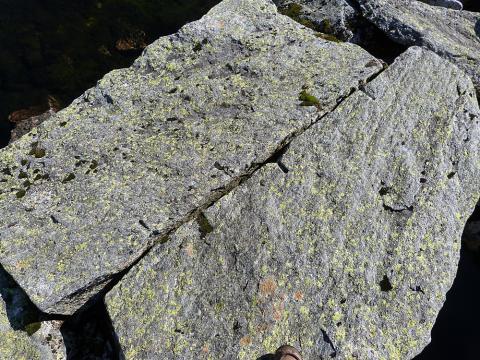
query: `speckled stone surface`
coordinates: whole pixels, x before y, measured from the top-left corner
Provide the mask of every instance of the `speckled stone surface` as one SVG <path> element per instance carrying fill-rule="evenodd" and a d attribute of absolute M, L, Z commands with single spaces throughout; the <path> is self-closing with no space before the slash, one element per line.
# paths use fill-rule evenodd
<path fill-rule="evenodd" d="M 314 32 L 277 13 L 272 2 L 265 0 L 225 0 L 199 21 L 186 25 L 176 34 L 162 38 L 152 44 L 131 68 L 111 72 L 70 106 L 0 152 L 0 261 L 41 310 L 54 313 L 71 314 L 102 288 L 112 275 L 127 267 L 147 248 L 164 234 L 188 220 L 193 211 L 209 203 L 254 170 L 290 138 L 307 127 L 365 80 L 381 70 L 381 64 L 361 48 L 348 44 L 338 44 L 318 38 Z M 307 106 L 299 97 L 303 90 L 315 98 L 315 106 Z"/>
<path fill-rule="evenodd" d="M 372 22 L 393 40 L 404 45 L 416 45 L 425 47 L 456 64 L 470 75 L 477 89 L 480 90 L 480 14 L 466 11 L 461 11 L 428 5 L 415 0 L 358 0 L 361 6 L 363 16 Z"/>
<path fill-rule="evenodd" d="M 165 359 L 256 359 L 285 343 L 298 347 L 306 359 L 380 359 L 408 359 L 419 353 L 429 341 L 432 326 L 455 276 L 463 227 L 480 195 L 479 110 L 471 80 L 457 67 L 427 50 L 412 47 L 374 80 L 342 102 L 339 107 L 292 141 L 279 166 L 268 163 L 240 186 L 204 211 L 203 215 L 179 228 L 166 243 L 159 245 L 143 258 L 106 297 L 107 306 L 126 359 L 150 359 L 159 354 Z"/>

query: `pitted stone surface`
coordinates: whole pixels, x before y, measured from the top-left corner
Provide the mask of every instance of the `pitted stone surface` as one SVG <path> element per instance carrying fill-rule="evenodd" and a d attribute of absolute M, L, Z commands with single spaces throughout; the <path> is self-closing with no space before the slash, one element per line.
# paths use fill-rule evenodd
<path fill-rule="evenodd" d="M 425 47 L 456 64 L 471 76 L 476 88 L 480 91 L 480 14 L 466 11 L 461 11 L 428 5 L 415 0 L 358 0 L 361 6 L 363 15 L 383 31 L 391 39 L 404 45 L 416 45 Z"/>
<path fill-rule="evenodd" d="M 187 25 L 176 34 L 162 38 L 150 46 L 131 68 L 113 71 L 66 109 L 49 118 L 42 125 L 0 152 L 0 261 L 41 310 L 54 313 L 71 314 L 104 285 L 112 276 L 132 263 L 159 237 L 188 220 L 194 210 L 211 202 L 252 172 L 293 136 L 307 127 L 365 80 L 380 71 L 382 65 L 361 48 L 348 44 L 335 44 L 316 37 L 314 32 L 277 13 L 272 2 L 265 0 L 225 0 L 199 21 Z M 303 106 L 299 96 L 303 90 L 316 98 L 315 106 Z"/>
<path fill-rule="evenodd" d="M 463 227 L 480 195 L 479 111 L 472 82 L 460 69 L 428 50 L 412 47 L 380 75 L 301 135 L 295 138 L 281 159 L 282 169 L 275 164 L 267 164 L 240 186 L 204 211 L 203 216 L 180 227 L 168 242 L 159 245 L 140 261 L 106 297 L 107 306 L 126 359 L 151 358 L 160 353 L 166 359 L 256 359 L 285 343 L 298 347 L 305 359 L 408 359 L 418 354 L 429 341 L 432 326 L 455 276 Z"/>

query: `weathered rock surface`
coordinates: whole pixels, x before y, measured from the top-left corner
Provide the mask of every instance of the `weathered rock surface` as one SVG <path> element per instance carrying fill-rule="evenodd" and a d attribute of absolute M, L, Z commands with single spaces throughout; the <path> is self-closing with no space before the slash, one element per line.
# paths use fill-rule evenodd
<path fill-rule="evenodd" d="M 102 288 L 111 277 L 131 264 L 148 248 L 170 231 L 190 219 L 195 210 L 211 203 L 266 161 L 294 135 L 305 129 L 362 83 L 381 70 L 381 64 L 359 47 L 325 41 L 287 17 L 277 13 L 274 4 L 265 0 L 225 0 L 201 20 L 187 25 L 177 34 L 162 38 L 147 48 L 143 56 L 130 68 L 111 72 L 70 106 L 47 120 L 40 126 L 0 152 L 0 261 L 41 310 L 61 314 L 71 314 Z"/>
<path fill-rule="evenodd" d="M 374 80 L 342 102 L 336 109 L 292 141 L 279 164 L 267 164 L 240 186 L 207 209 L 199 218 L 180 227 L 166 243 L 159 245 L 140 261 L 107 296 L 106 302 L 126 359 L 153 358 L 160 353 L 164 359 L 255 359 L 286 342 L 299 347 L 306 359 L 395 359 L 408 359 L 419 353 L 429 341 L 431 328 L 455 276 L 463 227 L 480 194 L 479 111 L 472 82 L 460 69 L 428 50 L 413 47 Z"/>
<path fill-rule="evenodd" d="M 312 27 L 324 33 L 333 35 L 343 41 L 355 42 L 355 38 L 359 20 L 360 18 L 359 14 L 349 2 L 345 0 L 274 0 L 275 4 L 279 7 L 280 12 L 285 14 L 305 25 Z"/>
<path fill-rule="evenodd" d="M 477 89 L 480 89 L 480 14 L 466 11 L 460 11 L 432 6 L 413 0 L 357 0 L 361 5 L 363 16 L 372 22 L 393 40 L 405 45 L 416 45 L 425 47 L 456 64 L 470 75 Z"/>

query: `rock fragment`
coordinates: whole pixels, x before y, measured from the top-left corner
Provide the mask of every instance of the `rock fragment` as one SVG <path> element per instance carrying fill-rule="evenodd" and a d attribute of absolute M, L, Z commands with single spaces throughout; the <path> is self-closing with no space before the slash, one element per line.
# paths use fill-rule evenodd
<path fill-rule="evenodd" d="M 374 80 L 352 95 L 303 134 L 295 138 L 281 158 L 281 166 L 268 163 L 240 186 L 203 212 L 201 220 L 188 222 L 171 235 L 171 240 L 156 247 L 140 261 L 106 297 L 106 303 L 126 359 L 151 358 L 160 353 L 166 359 L 255 359 L 286 343 L 298 347 L 305 359 L 335 358 L 340 359 L 408 359 L 418 354 L 430 340 L 430 331 L 455 276 L 459 255 L 462 230 L 480 195 L 479 128 L 480 113 L 471 80 L 457 67 L 428 50 L 412 47 Z"/>
<path fill-rule="evenodd" d="M 431 6 L 415 0 L 358 0 L 362 10 L 362 15 L 383 31 L 393 40 L 401 44 L 410 46 L 415 45 L 424 47 L 433 51 L 457 65 L 470 75 L 478 92 L 480 85 L 480 14 L 466 11 L 458 11 L 439 7 Z"/>

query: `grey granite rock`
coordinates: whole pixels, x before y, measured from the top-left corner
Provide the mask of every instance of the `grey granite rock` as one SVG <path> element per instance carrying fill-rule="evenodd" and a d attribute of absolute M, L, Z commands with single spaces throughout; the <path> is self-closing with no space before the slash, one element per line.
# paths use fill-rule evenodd
<path fill-rule="evenodd" d="M 40 126 L 0 152 L 0 261 L 41 310 L 62 314 L 71 314 L 102 288 L 113 276 L 133 263 L 143 252 L 169 232 L 190 219 L 196 210 L 209 204 L 247 177 L 292 137 L 308 127 L 360 84 L 381 70 L 381 64 L 361 48 L 350 44 L 338 44 L 320 39 L 314 32 L 279 14 L 272 2 L 265 0 L 225 0 L 199 21 L 186 25 L 176 34 L 161 38 L 150 46 L 131 68 L 113 71 L 71 105 L 48 119 Z"/>
<path fill-rule="evenodd" d="M 166 243 L 159 245 L 140 261 L 106 297 L 106 303 L 126 359 L 151 359 L 160 353 L 164 359 L 254 359 L 285 343 L 298 347 L 306 359 L 381 359 L 408 359 L 419 353 L 429 341 L 432 326 L 455 276 L 463 227 L 480 195 L 479 110 L 472 81 L 460 69 L 428 50 L 413 46 L 390 67 L 293 141 L 278 163 L 265 165 L 240 186 L 207 209 L 199 218 L 180 227 Z"/>
<path fill-rule="evenodd" d="M 466 11 L 460 11 L 432 6 L 413 0 L 357 0 L 361 5 L 363 15 L 389 36 L 392 40 L 405 45 L 416 45 L 425 47 L 456 64 L 470 75 L 477 89 L 480 89 L 480 14 Z"/>
<path fill-rule="evenodd" d="M 324 33 L 333 35 L 340 40 L 345 41 L 355 42 L 355 38 L 360 17 L 360 15 L 348 1 L 344 0 L 274 0 L 280 11 L 301 23 Z"/>

